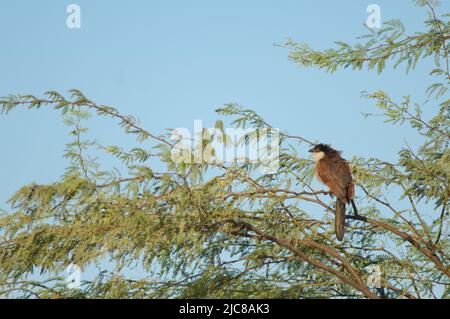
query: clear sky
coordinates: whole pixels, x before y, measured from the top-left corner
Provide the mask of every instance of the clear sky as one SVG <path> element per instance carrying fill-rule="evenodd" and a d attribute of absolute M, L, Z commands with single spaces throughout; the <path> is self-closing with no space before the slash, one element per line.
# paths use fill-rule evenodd
<path fill-rule="evenodd" d="M 389 127 L 376 118 L 365 120 L 360 113 L 375 111 L 370 102 L 360 98 L 360 91 L 385 89 L 397 97 L 411 93 L 420 103 L 425 100 L 423 93 L 429 82 L 426 65 L 420 66 L 407 77 L 403 68 L 379 76 L 374 73 L 343 71 L 332 75 L 312 69 L 302 69 L 287 60 L 288 50 L 273 46 L 291 36 L 296 41 L 306 42 L 315 48 L 328 48 L 336 40 L 353 41 L 356 36 L 366 33 L 363 25 L 368 15 L 365 8 L 372 3 L 380 4 L 383 21 L 398 17 L 405 23 L 408 33 L 421 30 L 426 13 L 408 0 L 346 0 L 342 1 L 264 0 L 189 0 L 144 0 L 123 1 L 89 0 L 42 0 L 38 1 L 2 0 L 0 4 L 0 96 L 11 94 L 41 94 L 48 90 L 66 91 L 76 87 L 98 103 L 116 106 L 121 112 L 139 117 L 143 126 L 157 134 L 168 128 L 182 127 L 193 128 L 193 120 L 202 120 L 207 127 L 213 126 L 216 117 L 214 109 L 228 102 L 235 102 L 254 109 L 276 127 L 310 139 L 331 143 L 349 158 L 355 155 L 394 159 L 405 138 L 413 143 L 415 138 L 407 127 Z M 8 208 L 4 203 L 19 187 L 31 182 L 45 183 L 56 180 L 63 172 L 67 162 L 62 156 L 67 138 L 67 128 L 63 126 L 57 111 L 18 111 L 0 118 L 0 208 Z M 96 134 L 109 141 L 125 142 L 121 130 L 103 119 L 96 122 Z M 81 29 L 68 29 L 66 8 L 71 2 L 81 6 Z M 448 12 L 449 1 L 444 1 L 440 12 Z"/>

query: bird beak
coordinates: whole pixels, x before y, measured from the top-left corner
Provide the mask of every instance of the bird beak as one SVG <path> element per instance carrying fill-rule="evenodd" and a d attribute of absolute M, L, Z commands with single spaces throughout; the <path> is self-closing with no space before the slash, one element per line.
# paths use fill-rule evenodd
<path fill-rule="evenodd" d="M 314 151 L 314 149 L 312 148 L 307 152 L 313 153 Z"/>

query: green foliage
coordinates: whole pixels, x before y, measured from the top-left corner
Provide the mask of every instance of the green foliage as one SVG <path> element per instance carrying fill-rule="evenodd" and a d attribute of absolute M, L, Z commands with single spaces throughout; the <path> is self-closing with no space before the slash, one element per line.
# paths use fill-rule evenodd
<path fill-rule="evenodd" d="M 373 100 L 388 123 L 395 125 L 408 124 L 423 137 L 423 144 L 403 147 L 395 164 L 376 158 L 352 158 L 351 165 L 358 188 L 357 204 L 362 217 L 350 217 L 345 243 L 335 242 L 332 225 L 333 215 L 328 191 L 312 189 L 313 162 L 299 155 L 294 142 L 312 144 L 302 137 L 281 133 L 280 171 L 272 175 L 259 175 L 256 163 L 238 163 L 227 165 L 216 163 L 175 164 L 170 157 L 174 144 L 167 135 L 154 135 L 140 126 L 138 118 L 124 115 L 114 108 L 97 104 L 77 90 L 70 90 L 68 98 L 57 92 L 47 92 L 43 99 L 31 95 L 0 98 L 0 109 L 4 114 L 25 106 L 31 109 L 51 107 L 61 112 L 71 138 L 64 155 L 71 162 L 59 181 L 47 185 L 31 184 L 20 188 L 9 201 L 12 211 L 0 214 L 0 295 L 28 298 L 335 298 L 447 298 L 449 289 L 449 259 L 448 212 L 450 192 L 449 110 L 450 100 L 445 99 L 450 78 L 447 47 L 450 28 L 449 22 L 437 19 L 432 1 L 418 0 L 415 4 L 428 8 L 431 17 L 425 22 L 426 32 L 407 36 L 400 21 L 389 21 L 381 30 L 360 38 L 367 42 L 354 45 L 338 42 L 338 48 L 318 52 L 289 40 L 286 46 L 292 49 L 290 58 L 303 66 L 316 67 L 332 72 L 340 68 L 385 70 L 388 61 L 394 61 L 393 67 L 403 64 L 411 71 L 421 58 L 432 58 L 436 65 L 429 75 L 440 79 L 427 90 L 436 105 L 432 119 L 424 119 L 423 108 L 408 96 L 396 103 L 386 92 L 363 93 L 364 97 Z M 82 124 L 92 116 L 113 118 L 128 133 L 136 136 L 136 145 L 129 150 L 119 145 L 103 146 L 96 140 L 87 139 L 89 132 Z M 215 111 L 220 115 L 232 117 L 234 126 L 240 128 L 271 128 L 270 124 L 252 110 L 231 103 Z M 84 269 L 94 263 L 101 267 L 105 259 L 115 267 L 114 271 L 103 270 L 93 279 L 84 281 L 79 289 L 68 289 L 61 275 L 71 263 Z M 89 157 L 93 153 L 107 153 L 127 169 L 106 170 L 97 157 Z M 371 264 L 382 268 L 381 289 L 369 288 L 367 282 Z M 123 270 L 137 268 L 143 271 L 140 279 L 127 278 Z M 225 124 L 219 119 L 215 127 L 223 133 Z M 150 163 L 166 168 L 158 172 Z M 40 279 L 29 279 L 37 271 Z"/>

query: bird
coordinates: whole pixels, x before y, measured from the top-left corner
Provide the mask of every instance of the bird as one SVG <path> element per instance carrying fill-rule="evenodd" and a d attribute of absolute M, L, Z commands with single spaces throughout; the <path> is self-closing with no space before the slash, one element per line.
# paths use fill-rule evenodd
<path fill-rule="evenodd" d="M 335 220 L 335 229 L 336 237 L 339 241 L 343 241 L 345 230 L 345 206 L 350 203 L 352 204 L 354 215 L 357 216 L 358 212 L 354 201 L 355 193 L 355 187 L 350 167 L 347 161 L 341 157 L 341 152 L 334 149 L 329 145 L 325 144 L 316 144 L 308 151 L 313 154 L 316 164 L 316 176 L 318 180 L 327 186 L 332 194 L 336 197 Z"/>

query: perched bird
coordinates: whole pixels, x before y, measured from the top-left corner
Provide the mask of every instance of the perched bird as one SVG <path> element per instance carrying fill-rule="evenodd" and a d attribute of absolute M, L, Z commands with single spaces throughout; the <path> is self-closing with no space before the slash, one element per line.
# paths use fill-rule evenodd
<path fill-rule="evenodd" d="M 339 241 L 342 241 L 344 237 L 345 209 L 345 205 L 351 202 L 355 215 L 359 215 L 358 214 L 354 200 L 354 185 L 350 167 L 346 160 L 341 157 L 341 152 L 335 150 L 328 145 L 322 144 L 318 144 L 308 151 L 314 154 L 313 155 L 316 162 L 316 175 L 319 180 L 326 185 L 327 185 L 332 194 L 336 195 L 335 228 L 336 236 Z"/>

